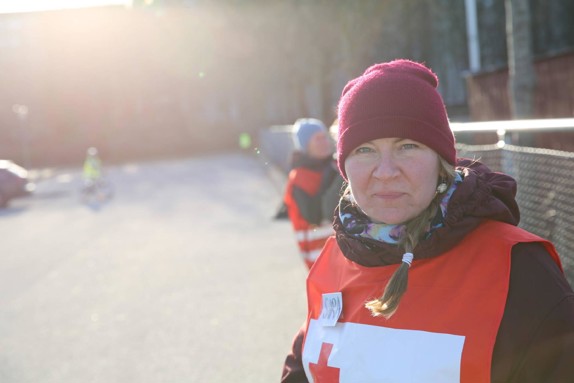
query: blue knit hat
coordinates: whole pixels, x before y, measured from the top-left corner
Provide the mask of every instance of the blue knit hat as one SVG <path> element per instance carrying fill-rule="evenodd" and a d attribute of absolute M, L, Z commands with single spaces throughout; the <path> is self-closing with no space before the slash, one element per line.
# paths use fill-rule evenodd
<path fill-rule="evenodd" d="M 296 150 L 297 149 L 304 152 L 307 152 L 309 142 L 312 136 L 316 133 L 322 131 L 327 132 L 327 129 L 322 121 L 312 118 L 301 118 L 296 121 L 293 127 L 293 139 Z"/>

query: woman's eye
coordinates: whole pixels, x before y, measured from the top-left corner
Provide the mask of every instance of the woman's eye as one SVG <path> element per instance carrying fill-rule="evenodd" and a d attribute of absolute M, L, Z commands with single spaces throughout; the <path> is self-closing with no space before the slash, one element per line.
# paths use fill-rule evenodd
<path fill-rule="evenodd" d="M 406 143 L 401 145 L 401 148 L 407 150 L 414 149 L 418 148 L 418 145 L 413 143 Z"/>
<path fill-rule="evenodd" d="M 370 153 L 374 150 L 372 148 L 368 147 L 360 147 L 355 150 L 355 153 L 359 154 L 363 153 Z"/>

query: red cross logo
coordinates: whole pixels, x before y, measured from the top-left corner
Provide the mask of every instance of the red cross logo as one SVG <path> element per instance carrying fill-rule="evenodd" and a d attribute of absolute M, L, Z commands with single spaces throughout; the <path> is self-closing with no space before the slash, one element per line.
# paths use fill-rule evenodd
<path fill-rule="evenodd" d="M 333 344 L 327 343 L 322 343 L 321 349 L 318 361 L 318 363 L 309 363 L 309 369 L 315 383 L 339 383 L 340 368 L 331 367 L 327 365 L 328 359 L 333 347 Z"/>

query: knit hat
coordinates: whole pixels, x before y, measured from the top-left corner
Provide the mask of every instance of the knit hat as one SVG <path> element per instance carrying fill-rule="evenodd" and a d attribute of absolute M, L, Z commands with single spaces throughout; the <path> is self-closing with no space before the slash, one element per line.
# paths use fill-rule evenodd
<path fill-rule="evenodd" d="M 307 152 L 309 142 L 311 138 L 314 134 L 318 132 L 323 131 L 328 132 L 323 122 L 317 119 L 311 118 L 301 118 L 296 121 L 293 127 L 293 138 L 294 144 L 297 149 L 302 151 Z"/>
<path fill-rule="evenodd" d="M 338 108 L 339 123 L 337 149 L 338 155 L 338 167 L 343 177 L 347 179 L 344 166 L 345 160 L 351 151 L 361 144 L 375 139 L 397 137 L 415 140 L 429 147 L 453 166 L 456 160 L 455 140 L 449 125 L 448 117 L 442 98 L 437 90 L 438 78 L 431 70 L 422 64 L 404 59 L 400 59 L 389 62 L 377 64 L 370 67 L 360 76 L 348 82 L 343 91 Z"/>

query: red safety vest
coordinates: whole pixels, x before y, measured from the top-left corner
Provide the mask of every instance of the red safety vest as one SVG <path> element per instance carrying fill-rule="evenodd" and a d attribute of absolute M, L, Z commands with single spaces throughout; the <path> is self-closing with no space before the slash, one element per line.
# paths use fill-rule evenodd
<path fill-rule="evenodd" d="M 322 173 L 305 168 L 295 168 L 289 173 L 284 200 L 295 234 L 300 253 L 308 268 L 311 268 L 314 262 L 321 252 L 325 243 L 330 236 L 334 234 L 332 223 L 328 222 L 320 225 L 315 225 L 308 222 L 302 215 L 296 202 L 293 197 L 293 187 L 297 186 L 311 196 L 316 195 L 319 191 L 322 179 Z"/>
<path fill-rule="evenodd" d="M 380 296 L 388 280 L 398 266 L 363 267 L 345 258 L 334 239 L 329 240 L 309 274 L 307 285 L 309 309 L 303 352 L 303 365 L 309 381 L 313 383 L 362 382 L 486 383 L 490 382 L 492 354 L 498 330 L 504 311 L 509 285 L 511 250 L 514 245 L 521 242 L 541 242 L 560 267 L 560 261 L 552 244 L 539 237 L 511 225 L 488 220 L 452 249 L 437 257 L 419 260 L 415 259 L 409 271 L 408 289 L 403 297 L 396 313 L 389 319 L 374 317 L 364 306 L 365 302 Z M 335 325 L 327 323 L 337 312 L 338 305 L 342 305 L 342 311 Z M 339 292 L 343 295 L 341 301 L 326 294 Z"/>

